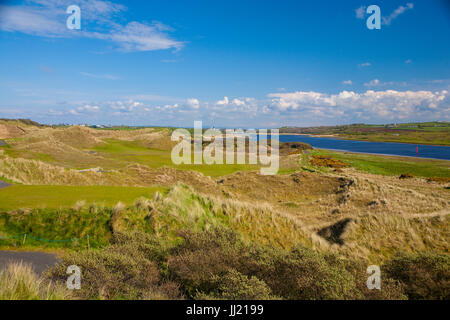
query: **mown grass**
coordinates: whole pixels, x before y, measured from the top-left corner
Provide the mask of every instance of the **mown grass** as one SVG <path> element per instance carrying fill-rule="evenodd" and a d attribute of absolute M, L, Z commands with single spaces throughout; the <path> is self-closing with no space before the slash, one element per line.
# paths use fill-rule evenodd
<path fill-rule="evenodd" d="M 371 173 L 383 175 L 399 175 L 409 173 L 418 177 L 450 177 L 450 161 L 412 158 L 400 157 L 384 156 L 338 152 L 323 150 L 315 150 L 312 154 L 330 156 L 335 159 L 343 161 L 350 164 L 353 167 L 359 170 Z"/>
<path fill-rule="evenodd" d="M 151 168 L 157 168 L 165 166 L 176 168 L 182 170 L 190 170 L 200 172 L 207 176 L 216 177 L 227 175 L 239 171 L 256 170 L 260 167 L 256 165 L 225 164 L 221 165 L 208 165 L 204 164 L 198 165 L 193 164 L 191 165 L 174 165 L 171 159 L 171 150 L 160 150 L 146 147 L 143 142 L 135 141 L 124 141 L 112 139 L 106 139 L 104 144 L 97 146 L 93 149 L 108 158 L 111 158 L 117 160 L 121 163 L 139 163 L 147 166 Z"/>
<path fill-rule="evenodd" d="M 51 208 L 60 208 L 73 206 L 79 201 L 84 201 L 89 204 L 93 202 L 107 206 L 111 206 L 120 201 L 129 204 L 141 196 L 151 196 L 157 191 L 164 192 L 165 188 L 155 187 L 127 187 L 105 186 L 62 186 L 40 185 L 15 185 L 0 189 L 0 211 L 8 211 L 20 209 Z"/>

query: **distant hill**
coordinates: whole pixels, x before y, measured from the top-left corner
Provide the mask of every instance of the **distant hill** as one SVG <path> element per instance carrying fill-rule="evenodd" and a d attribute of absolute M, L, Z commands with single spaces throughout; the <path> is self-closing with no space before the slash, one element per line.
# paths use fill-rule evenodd
<path fill-rule="evenodd" d="M 441 145 L 450 145 L 450 122 L 423 122 L 421 123 L 405 123 L 397 124 L 397 123 L 381 125 L 359 124 L 355 124 L 336 126 L 299 127 L 283 127 L 279 129 L 281 134 L 299 134 L 322 135 L 330 135 L 346 139 L 358 140 L 396 142 Z"/>

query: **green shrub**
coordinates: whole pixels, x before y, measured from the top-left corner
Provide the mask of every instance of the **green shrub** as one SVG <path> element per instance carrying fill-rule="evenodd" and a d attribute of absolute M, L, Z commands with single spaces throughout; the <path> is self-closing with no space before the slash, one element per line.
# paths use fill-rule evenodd
<path fill-rule="evenodd" d="M 229 270 L 223 277 L 215 276 L 211 279 L 217 283 L 217 289 L 211 296 L 200 294 L 196 294 L 196 299 L 209 299 L 242 300 L 263 300 L 276 299 L 277 297 L 273 296 L 270 289 L 265 282 L 253 276 L 249 277 L 233 269 Z"/>
<path fill-rule="evenodd" d="M 450 299 L 450 257 L 448 254 L 428 253 L 408 254 L 402 253 L 395 256 L 383 266 L 383 272 L 390 278 L 400 281 L 405 288 L 405 291 L 409 299 L 437 299 L 446 300 Z"/>
<path fill-rule="evenodd" d="M 111 245 L 100 250 L 94 250 L 70 253 L 63 257 L 63 263 L 50 271 L 47 275 L 50 279 L 57 281 L 64 281 L 67 277 L 65 271 L 70 264 L 80 267 L 82 276 L 81 289 L 75 292 L 78 297 L 85 299 L 174 299 L 181 298 L 177 285 L 163 280 L 160 274 L 157 262 L 151 260 L 152 244 L 150 237 L 144 234 L 127 235 L 115 235 Z M 126 242 L 127 238 L 131 242 Z"/>
<path fill-rule="evenodd" d="M 264 247 L 251 243 L 244 243 L 233 230 L 217 228 L 202 233 L 184 232 L 182 236 L 186 241 L 170 256 L 168 263 L 170 273 L 174 280 L 180 282 L 187 295 L 194 298 L 200 292 L 207 296 L 217 297 L 217 292 L 222 292 L 221 287 L 222 283 L 217 279 L 226 279 L 232 275 L 237 279 L 235 271 L 251 280 L 253 285 L 265 283 L 274 295 L 287 299 L 347 299 L 361 297 L 355 283 L 354 278 L 337 259 L 331 260 L 319 253 L 307 248 L 299 247 L 289 251 Z M 236 292 L 226 291 L 228 296 L 241 296 L 243 292 L 249 292 L 248 284 L 243 283 L 243 288 L 235 287 Z"/>

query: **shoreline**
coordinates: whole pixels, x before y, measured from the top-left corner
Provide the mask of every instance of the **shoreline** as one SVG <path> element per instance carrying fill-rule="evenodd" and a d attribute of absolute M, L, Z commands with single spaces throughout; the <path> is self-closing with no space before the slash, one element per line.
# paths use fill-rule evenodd
<path fill-rule="evenodd" d="M 450 161 L 450 159 L 443 159 L 424 157 L 420 157 L 401 155 L 387 154 L 375 153 L 359 152 L 355 151 L 351 151 L 339 149 L 335 149 L 317 148 L 313 148 L 314 150 L 318 150 L 331 151 L 345 153 L 350 154 L 365 155 L 376 156 L 385 157 L 406 158 L 418 160 L 425 160 L 446 161 Z"/>
<path fill-rule="evenodd" d="M 368 140 L 364 140 L 353 138 L 343 137 L 336 135 L 318 135 L 312 134 L 290 133 L 278 133 L 279 136 L 283 135 L 300 136 L 307 136 L 321 138 L 333 138 L 341 140 L 355 141 L 368 142 L 389 143 L 396 143 L 414 145 L 438 146 L 445 147 L 450 147 L 450 144 L 447 145 L 443 144 L 435 144 L 424 142 L 412 142 L 392 141 L 388 141 Z"/>

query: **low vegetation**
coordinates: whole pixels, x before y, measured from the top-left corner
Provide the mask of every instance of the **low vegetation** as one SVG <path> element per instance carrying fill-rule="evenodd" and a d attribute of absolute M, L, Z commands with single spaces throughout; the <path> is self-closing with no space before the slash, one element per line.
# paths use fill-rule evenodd
<path fill-rule="evenodd" d="M 352 167 L 362 171 L 380 175 L 386 175 L 399 176 L 408 173 L 418 177 L 427 177 L 425 178 L 436 177 L 449 178 L 450 174 L 450 165 L 449 161 L 443 160 L 435 160 L 415 158 L 408 158 L 352 153 L 346 152 L 338 152 L 326 150 L 314 150 L 313 154 L 320 156 L 332 157 L 334 159 L 347 163 Z"/>
<path fill-rule="evenodd" d="M 43 279 L 36 275 L 29 265 L 13 263 L 8 265 L 5 269 L 0 270 L 0 300 L 62 300 L 70 298 L 69 291 L 60 283 L 56 284 L 45 279 Z"/>

